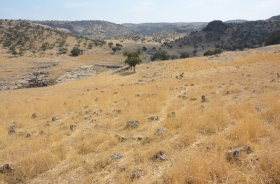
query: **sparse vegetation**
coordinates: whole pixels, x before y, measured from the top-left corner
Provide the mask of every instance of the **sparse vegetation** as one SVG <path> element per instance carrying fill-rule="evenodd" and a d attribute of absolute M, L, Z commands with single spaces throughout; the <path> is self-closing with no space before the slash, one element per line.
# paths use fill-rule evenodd
<path fill-rule="evenodd" d="M 204 56 L 209 56 L 219 54 L 223 52 L 221 49 L 216 49 L 213 51 L 209 50 L 204 53 Z"/>
<path fill-rule="evenodd" d="M 159 50 L 161 51 L 157 51 L 154 55 L 150 57 L 151 61 L 160 60 L 169 60 L 170 56 L 171 55 L 168 55 L 167 51 Z"/>
<path fill-rule="evenodd" d="M 180 55 L 180 57 L 181 59 L 190 57 L 189 54 L 190 53 L 182 52 Z"/>

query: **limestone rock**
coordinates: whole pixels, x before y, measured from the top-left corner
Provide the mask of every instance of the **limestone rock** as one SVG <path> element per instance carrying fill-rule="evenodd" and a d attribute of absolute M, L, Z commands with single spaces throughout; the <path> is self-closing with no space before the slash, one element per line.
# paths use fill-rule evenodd
<path fill-rule="evenodd" d="M 168 129 L 164 128 L 158 128 L 156 132 L 156 134 L 162 134 Z"/>
<path fill-rule="evenodd" d="M 14 165 L 12 164 L 3 164 L 5 165 L 0 165 L 0 173 L 11 172 L 13 169 L 14 171 Z"/>
<path fill-rule="evenodd" d="M 77 125 L 76 124 L 72 124 L 71 126 L 70 124 L 70 130 L 74 131 L 77 127 Z"/>
<path fill-rule="evenodd" d="M 122 153 L 118 152 L 114 153 L 112 156 L 111 154 L 110 160 L 113 161 L 120 159 L 123 157 Z"/>
<path fill-rule="evenodd" d="M 252 152 L 252 151 L 251 147 L 246 145 L 246 146 L 237 147 L 237 148 L 230 150 L 227 151 L 226 154 L 228 160 L 230 160 L 237 159 L 240 153 L 243 152 L 247 153 L 247 154 Z"/>
<path fill-rule="evenodd" d="M 117 137 L 119 141 L 123 141 L 127 140 L 127 137 L 122 136 L 118 134 L 115 136 Z"/>
<path fill-rule="evenodd" d="M 164 152 L 162 151 L 160 151 L 156 153 L 152 158 L 154 160 L 160 160 L 161 161 L 168 160 L 168 158 Z"/>
<path fill-rule="evenodd" d="M 133 170 L 130 175 L 131 180 L 132 179 L 136 179 L 142 177 L 140 176 L 144 176 L 144 173 L 142 169 L 140 168 L 136 168 L 138 169 Z"/>
<path fill-rule="evenodd" d="M 133 128 L 138 127 L 139 123 L 138 120 L 131 120 L 127 122 L 126 127 L 129 128 Z"/>
<path fill-rule="evenodd" d="M 147 119 L 155 121 L 159 120 L 159 117 L 156 115 L 152 115 L 154 116 L 151 116 Z"/>
<path fill-rule="evenodd" d="M 60 120 L 60 118 L 56 116 L 53 116 L 52 119 L 52 121 L 56 121 Z"/>
<path fill-rule="evenodd" d="M 11 125 L 8 133 L 11 134 L 15 134 L 16 133 L 15 128 L 15 126 L 13 125 Z"/>

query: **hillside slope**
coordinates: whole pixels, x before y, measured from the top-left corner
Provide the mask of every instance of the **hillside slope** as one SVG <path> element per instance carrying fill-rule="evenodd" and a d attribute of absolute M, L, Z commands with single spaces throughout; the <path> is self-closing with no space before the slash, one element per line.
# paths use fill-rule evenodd
<path fill-rule="evenodd" d="M 65 28 L 69 30 L 74 34 L 91 38 L 98 39 L 112 39 L 112 38 L 132 33 L 134 32 L 124 26 L 106 21 L 92 20 L 88 21 L 33 21 L 36 23 L 46 25 L 57 28 Z"/>
<path fill-rule="evenodd" d="M 152 34 L 154 33 L 163 31 L 169 29 L 184 27 L 188 27 L 189 26 L 194 27 L 198 30 L 199 30 L 206 26 L 208 24 L 205 22 L 194 22 L 188 23 L 180 22 L 178 23 L 142 23 L 138 24 L 128 23 L 121 24 L 124 26 L 135 32 L 146 35 Z"/>
<path fill-rule="evenodd" d="M 280 102 L 279 87 L 280 79 L 279 73 L 280 45 L 251 50 L 234 52 L 225 52 L 217 56 L 148 63 L 137 66 L 136 73 L 125 70 L 108 71 L 89 78 L 60 84 L 51 87 L 5 91 L 0 91 L 0 164 L 13 164 L 13 170 L 0 171 L 0 183 L 171 183 L 279 183 L 280 163 L 279 141 L 280 129 Z M 137 120 L 134 127 L 130 120 Z"/>
<path fill-rule="evenodd" d="M 211 22 L 204 28 L 200 31 L 194 32 L 188 36 L 163 45 L 166 47 L 181 48 L 188 50 L 196 50 L 199 56 L 208 50 L 219 48 L 225 50 L 242 50 L 248 48 L 255 48 L 263 46 L 267 38 L 272 32 L 280 30 L 280 21 L 253 21 L 241 23 L 225 23 L 221 21 L 216 20 Z"/>

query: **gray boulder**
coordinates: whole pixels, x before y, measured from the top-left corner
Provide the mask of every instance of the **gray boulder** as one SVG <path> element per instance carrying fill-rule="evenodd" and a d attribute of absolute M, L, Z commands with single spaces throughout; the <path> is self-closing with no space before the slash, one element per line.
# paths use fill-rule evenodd
<path fill-rule="evenodd" d="M 154 116 L 151 116 L 147 119 L 154 121 L 160 120 L 158 119 L 160 118 L 156 115 L 152 115 Z"/>
<path fill-rule="evenodd" d="M 14 165 L 12 164 L 3 164 L 5 165 L 0 165 L 0 173 L 10 172 L 14 170 Z"/>
<path fill-rule="evenodd" d="M 252 152 L 252 151 L 251 147 L 246 145 L 247 146 L 243 146 L 232 149 L 227 151 L 226 154 L 227 159 L 230 161 L 238 158 L 239 154 L 243 152 L 248 154 Z"/>
<path fill-rule="evenodd" d="M 70 130 L 74 131 L 75 129 L 76 131 L 77 125 L 76 124 L 72 124 L 71 126 L 70 124 Z"/>
<path fill-rule="evenodd" d="M 123 158 L 123 157 L 122 153 L 118 152 L 117 152 L 112 155 L 111 156 L 109 160 L 113 161 Z"/>
<path fill-rule="evenodd" d="M 127 122 L 126 127 L 129 128 L 134 128 L 138 127 L 139 123 L 138 120 L 131 120 Z"/>
<path fill-rule="evenodd" d="M 15 128 L 15 126 L 13 125 L 11 125 L 8 133 L 11 134 L 15 134 L 16 133 Z"/>
<path fill-rule="evenodd" d="M 140 168 L 136 168 L 138 169 L 133 170 L 130 175 L 131 180 L 132 179 L 136 179 L 142 177 L 140 176 L 144 176 L 144 173 L 142 169 Z"/>
<path fill-rule="evenodd" d="M 52 121 L 56 121 L 61 119 L 60 118 L 56 116 L 53 116 L 52 119 Z"/>
<path fill-rule="evenodd" d="M 168 160 L 168 158 L 164 152 L 162 151 L 160 151 L 156 153 L 152 158 L 154 160 L 160 160 L 161 161 Z"/>

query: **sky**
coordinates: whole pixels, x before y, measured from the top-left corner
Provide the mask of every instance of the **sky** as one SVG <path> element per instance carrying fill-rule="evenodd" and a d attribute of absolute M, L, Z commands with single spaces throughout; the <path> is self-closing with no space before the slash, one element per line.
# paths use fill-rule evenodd
<path fill-rule="evenodd" d="M 41 20 L 68 20 L 72 21 L 77 20 L 103 20 L 120 24 L 121 23 L 135 23 L 158 22 L 209 22 L 215 20 L 222 20 L 222 21 L 238 19 L 253 20 L 262 20 L 270 18 L 271 16 L 280 15 L 280 0 L 146 0 L 144 1 L 138 0 L 69 0 L 0 0 L 0 19 L 18 19 Z"/>

